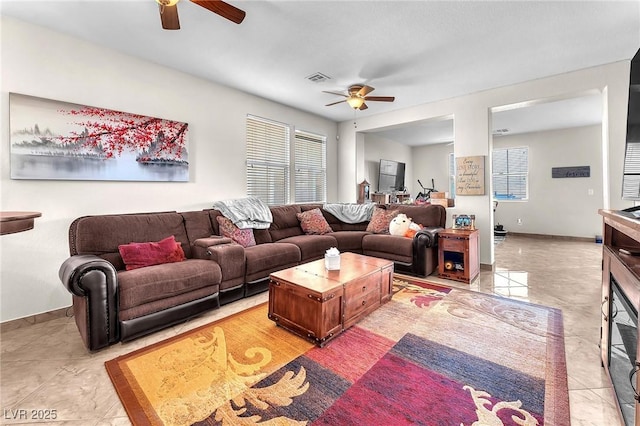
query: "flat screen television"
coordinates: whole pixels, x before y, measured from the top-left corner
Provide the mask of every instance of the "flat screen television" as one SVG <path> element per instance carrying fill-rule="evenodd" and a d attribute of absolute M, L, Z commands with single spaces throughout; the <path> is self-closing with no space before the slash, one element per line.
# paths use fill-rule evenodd
<path fill-rule="evenodd" d="M 404 190 L 405 184 L 405 163 L 389 160 L 381 159 L 380 161 L 378 185 L 378 192 L 387 192 L 400 191 Z"/>

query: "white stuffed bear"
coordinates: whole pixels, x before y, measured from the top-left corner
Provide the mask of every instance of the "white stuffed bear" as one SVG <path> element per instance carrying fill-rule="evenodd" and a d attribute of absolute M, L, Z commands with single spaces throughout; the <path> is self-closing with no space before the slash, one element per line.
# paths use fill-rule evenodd
<path fill-rule="evenodd" d="M 389 231 L 391 235 L 413 237 L 417 231 L 422 228 L 420 225 L 413 223 L 411 218 L 409 218 L 404 214 L 400 213 L 391 221 L 389 227 Z"/>

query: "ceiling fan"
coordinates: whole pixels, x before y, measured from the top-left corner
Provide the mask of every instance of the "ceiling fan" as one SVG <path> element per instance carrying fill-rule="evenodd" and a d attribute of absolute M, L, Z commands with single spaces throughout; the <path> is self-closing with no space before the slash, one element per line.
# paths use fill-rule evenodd
<path fill-rule="evenodd" d="M 245 17 L 245 12 L 221 0 L 189 0 L 192 2 L 231 21 L 237 24 L 241 23 Z M 180 0 L 155 0 L 159 5 L 160 15 L 163 29 L 170 30 L 175 30 L 180 29 L 180 26 L 178 17 L 177 4 Z"/>
<path fill-rule="evenodd" d="M 323 92 L 345 97 L 346 99 L 328 104 L 325 106 L 331 106 L 339 103 L 346 102 L 354 109 L 364 110 L 368 108 L 365 101 L 372 101 L 393 102 L 396 97 L 386 96 L 366 96 L 374 90 L 376 90 L 372 87 L 367 85 L 352 85 L 347 89 L 348 94 L 328 91 Z"/>

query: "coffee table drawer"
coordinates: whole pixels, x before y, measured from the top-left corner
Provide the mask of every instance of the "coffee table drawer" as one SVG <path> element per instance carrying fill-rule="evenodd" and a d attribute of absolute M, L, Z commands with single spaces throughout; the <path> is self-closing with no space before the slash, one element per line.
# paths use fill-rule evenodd
<path fill-rule="evenodd" d="M 369 312 L 370 308 L 373 309 L 377 308 L 380 304 L 380 294 L 379 289 L 375 289 L 359 296 L 345 299 L 345 320 L 348 320 L 357 316 L 364 312 Z"/>
<path fill-rule="evenodd" d="M 345 323 L 350 323 L 362 314 L 366 314 L 379 307 L 381 296 L 381 272 L 377 272 L 363 277 L 346 284 L 344 301 L 345 305 Z"/>
<path fill-rule="evenodd" d="M 380 272 L 374 273 L 353 281 L 349 283 L 345 284 L 345 298 L 348 300 L 353 298 L 357 298 L 361 296 L 369 293 L 373 291 L 380 290 Z"/>

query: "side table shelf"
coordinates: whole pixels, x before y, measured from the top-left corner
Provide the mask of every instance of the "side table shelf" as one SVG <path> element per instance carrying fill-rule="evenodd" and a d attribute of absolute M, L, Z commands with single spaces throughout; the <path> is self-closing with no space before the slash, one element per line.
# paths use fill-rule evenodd
<path fill-rule="evenodd" d="M 438 277 L 469 283 L 474 280 L 478 275 L 480 270 L 479 257 L 479 230 L 446 229 L 439 232 L 438 249 Z"/>

